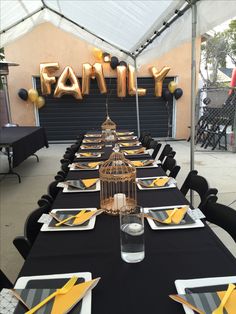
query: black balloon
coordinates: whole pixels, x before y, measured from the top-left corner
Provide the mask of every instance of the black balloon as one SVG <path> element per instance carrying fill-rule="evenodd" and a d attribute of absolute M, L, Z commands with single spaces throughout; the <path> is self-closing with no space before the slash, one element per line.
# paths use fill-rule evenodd
<path fill-rule="evenodd" d="M 211 100 L 209 97 L 207 97 L 203 99 L 203 103 L 206 105 L 210 104 Z"/>
<path fill-rule="evenodd" d="M 114 57 L 111 57 L 110 65 L 113 70 L 117 68 L 116 67 L 119 65 L 119 61 L 118 58 L 113 56 Z"/>
<path fill-rule="evenodd" d="M 18 91 L 18 95 L 22 100 L 26 101 L 28 98 L 28 91 L 25 89 L 22 88 Z"/>
<path fill-rule="evenodd" d="M 119 65 L 122 66 L 123 66 L 127 67 L 127 63 L 124 61 L 120 61 Z"/>
<path fill-rule="evenodd" d="M 166 89 L 164 89 L 162 95 L 165 100 L 168 101 L 172 99 L 172 95 L 168 88 Z"/>
<path fill-rule="evenodd" d="M 183 90 L 180 88 L 176 88 L 174 92 L 174 96 L 177 101 L 183 94 Z"/>

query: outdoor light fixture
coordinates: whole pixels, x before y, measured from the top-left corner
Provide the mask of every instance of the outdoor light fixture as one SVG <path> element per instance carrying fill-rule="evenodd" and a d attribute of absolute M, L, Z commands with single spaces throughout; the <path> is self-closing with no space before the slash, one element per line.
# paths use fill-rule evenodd
<path fill-rule="evenodd" d="M 14 62 L 10 62 L 5 60 L 1 60 L 3 61 L 0 61 L 0 78 L 2 82 L 3 86 L 3 90 L 4 90 L 7 113 L 7 115 L 8 123 L 12 123 L 11 113 L 10 108 L 10 102 L 8 88 L 8 84 L 7 77 L 9 73 L 9 66 L 16 66 L 20 65 Z"/>
<path fill-rule="evenodd" d="M 103 55 L 103 60 L 105 63 L 109 63 L 111 61 L 111 57 L 109 53 L 104 52 Z"/>

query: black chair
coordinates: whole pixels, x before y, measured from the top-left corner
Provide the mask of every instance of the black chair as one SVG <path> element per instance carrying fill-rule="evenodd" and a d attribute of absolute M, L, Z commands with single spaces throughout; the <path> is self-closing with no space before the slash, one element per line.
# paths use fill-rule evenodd
<path fill-rule="evenodd" d="M 214 224 L 219 226 L 229 233 L 236 243 L 236 211 L 232 208 L 222 204 L 216 202 L 217 200 L 217 196 L 213 195 L 209 195 L 206 202 L 205 206 L 201 209 L 205 215 L 207 220 L 208 221 Z"/>
<path fill-rule="evenodd" d="M 183 194 L 185 197 L 189 190 L 192 190 L 198 193 L 200 197 L 200 204 L 197 206 L 201 209 L 204 208 L 208 196 L 211 195 L 216 195 L 219 191 L 215 188 L 209 188 L 209 186 L 207 180 L 203 177 L 198 175 L 198 172 L 195 170 L 191 171 L 190 171 L 183 184 L 180 190 Z"/>
<path fill-rule="evenodd" d="M 9 289 L 13 288 L 13 284 L 11 282 L 3 272 L 0 268 L 0 292 L 3 288 L 7 288 Z"/>
<path fill-rule="evenodd" d="M 159 160 L 162 162 L 163 162 L 165 158 L 169 155 L 172 150 L 172 146 L 171 148 L 170 144 L 166 144 L 163 149 L 158 159 Z"/>
<path fill-rule="evenodd" d="M 67 173 L 62 170 L 58 171 L 55 177 L 54 177 L 56 181 L 60 182 L 64 181 L 67 174 Z"/>
<path fill-rule="evenodd" d="M 40 230 L 42 225 L 38 222 L 39 219 L 43 213 L 48 213 L 50 208 L 50 205 L 46 205 L 38 208 L 29 214 L 25 222 L 24 229 L 24 236 L 17 236 L 13 241 L 14 246 L 16 247 L 18 251 L 24 259 L 26 258 L 29 253 L 32 246 Z"/>
<path fill-rule="evenodd" d="M 61 170 L 67 174 L 69 170 L 69 163 L 65 162 L 67 163 L 62 163 L 61 168 Z"/>
<path fill-rule="evenodd" d="M 75 157 L 75 153 L 73 152 L 68 152 L 63 155 L 63 159 L 69 160 L 71 163 L 73 161 Z"/>
<path fill-rule="evenodd" d="M 140 142 L 142 143 L 142 142 L 144 138 L 144 137 L 148 135 L 149 136 L 151 136 L 151 133 L 148 131 L 145 130 L 141 132 L 139 139 Z"/>
<path fill-rule="evenodd" d="M 39 207 L 50 206 L 52 205 L 54 199 L 49 195 L 48 194 L 44 194 L 38 201 L 37 203 L 39 206 Z"/>
<path fill-rule="evenodd" d="M 148 148 L 150 143 L 153 139 L 150 135 L 148 135 L 144 136 L 144 137 L 141 143 L 143 144 L 141 145 L 145 147 Z"/>
<path fill-rule="evenodd" d="M 167 156 L 167 157 L 164 162 L 162 166 L 163 170 L 167 173 L 169 177 L 176 178 L 180 170 L 180 166 L 176 165 L 176 160 L 171 156 Z"/>
<path fill-rule="evenodd" d="M 48 186 L 48 187 L 47 191 L 49 196 L 54 200 L 56 197 L 60 189 L 58 186 L 57 186 L 60 181 L 54 180 L 56 181 L 51 182 Z"/>
<path fill-rule="evenodd" d="M 158 153 L 159 152 L 162 145 L 162 144 L 157 142 L 155 147 L 154 148 L 153 152 L 151 156 L 154 160 L 155 159 Z"/>

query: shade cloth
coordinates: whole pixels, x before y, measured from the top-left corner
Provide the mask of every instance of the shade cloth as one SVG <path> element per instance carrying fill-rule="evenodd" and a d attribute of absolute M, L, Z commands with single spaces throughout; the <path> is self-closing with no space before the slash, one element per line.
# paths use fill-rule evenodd
<path fill-rule="evenodd" d="M 184 8 L 188 3 L 184 0 L 144 1 L 83 1 L 47 0 L 43 1 L 39 0 L 11 0 L 0 2 L 0 7 L 1 29 L 2 31 L 0 40 L 1 46 L 5 46 L 30 31 L 36 26 L 45 22 L 49 22 L 61 29 L 71 33 L 97 47 L 133 64 L 133 59 L 125 53 L 132 54 L 149 40 L 155 31 L 161 30 L 163 26 L 163 22 L 169 22 L 176 14 L 177 10 Z M 189 9 L 187 12 L 180 17 L 156 39 L 153 42 L 148 48 L 143 51 L 137 59 L 137 65 L 145 64 L 153 58 L 156 58 L 175 47 L 191 39 L 191 13 Z M 236 9 L 234 1 L 224 0 L 213 1 L 203 0 L 197 1 L 198 17 L 198 22 L 197 35 L 201 35 L 223 22 L 236 16 Z M 76 24 L 83 26 L 80 29 Z M 69 19 L 64 19 L 63 15 Z M 30 18 L 25 19 L 28 15 Z M 8 30 L 13 25 L 15 26 Z"/>

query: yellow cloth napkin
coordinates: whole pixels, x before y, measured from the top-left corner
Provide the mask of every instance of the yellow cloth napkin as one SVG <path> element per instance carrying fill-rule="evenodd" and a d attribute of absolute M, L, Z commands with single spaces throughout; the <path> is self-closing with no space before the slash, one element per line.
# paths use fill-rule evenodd
<path fill-rule="evenodd" d="M 80 156 L 89 157 L 94 156 L 92 153 L 80 153 Z"/>
<path fill-rule="evenodd" d="M 55 298 L 52 309 L 51 314 L 62 314 L 67 313 L 85 296 L 88 291 L 92 289 L 96 286 L 100 279 L 101 278 L 97 278 L 90 281 L 84 282 L 74 286 L 72 289 L 65 294 L 57 295 Z"/>
<path fill-rule="evenodd" d="M 218 291 L 220 292 L 204 293 L 191 293 L 192 297 L 189 299 L 188 294 L 180 295 L 169 295 L 170 298 L 180 303 L 185 305 L 196 312 L 197 313 L 202 314 L 209 313 L 209 310 L 206 309 L 203 304 L 205 304 L 205 300 L 207 297 L 207 295 L 211 295 L 211 299 L 217 294 L 220 300 L 222 301 L 226 292 L 227 291 Z M 224 307 L 225 311 L 226 310 L 227 314 L 235 314 L 236 304 L 236 290 L 233 290 L 228 299 Z M 195 299 L 198 300 L 198 304 L 201 302 L 199 306 L 194 302 L 195 298 L 193 298 L 194 294 L 197 298 Z M 211 309 L 211 314 L 212 312 L 216 309 Z"/>
<path fill-rule="evenodd" d="M 81 180 L 86 188 L 88 188 L 94 185 L 98 180 L 97 178 L 92 178 L 94 179 L 83 179 Z"/>
<path fill-rule="evenodd" d="M 125 147 L 134 146 L 135 144 L 134 145 L 131 143 L 120 143 L 120 145 Z"/>
<path fill-rule="evenodd" d="M 140 148 L 142 149 L 132 150 L 125 150 L 125 154 L 126 153 L 129 155 L 133 155 L 140 154 L 144 153 L 144 148 Z"/>
<path fill-rule="evenodd" d="M 170 215 L 171 217 L 171 221 L 167 223 L 170 223 L 179 224 L 182 220 L 186 213 L 188 208 L 186 205 L 185 207 L 177 208 L 173 209 L 175 210 L 176 209 L 175 213 L 173 215 L 173 210 L 166 210 L 166 212 L 169 218 Z"/>
<path fill-rule="evenodd" d="M 90 211 L 86 212 L 81 215 L 80 215 L 74 219 L 73 224 L 73 225 L 77 225 L 82 224 L 91 218 L 99 212 L 97 211 Z"/>
<path fill-rule="evenodd" d="M 91 168 L 95 168 L 98 164 L 99 166 L 100 162 L 92 162 L 88 163 L 88 166 Z"/>
<path fill-rule="evenodd" d="M 143 162 L 141 161 L 131 161 L 132 164 L 136 167 L 138 167 L 143 166 Z"/>
<path fill-rule="evenodd" d="M 145 187 L 149 187 L 151 188 L 156 186 L 161 187 L 165 186 L 165 185 L 169 180 L 169 178 L 167 177 L 159 177 L 157 178 L 152 180 L 152 182 L 148 184 L 143 181 L 145 180 L 139 179 L 140 186 L 141 185 Z"/>

